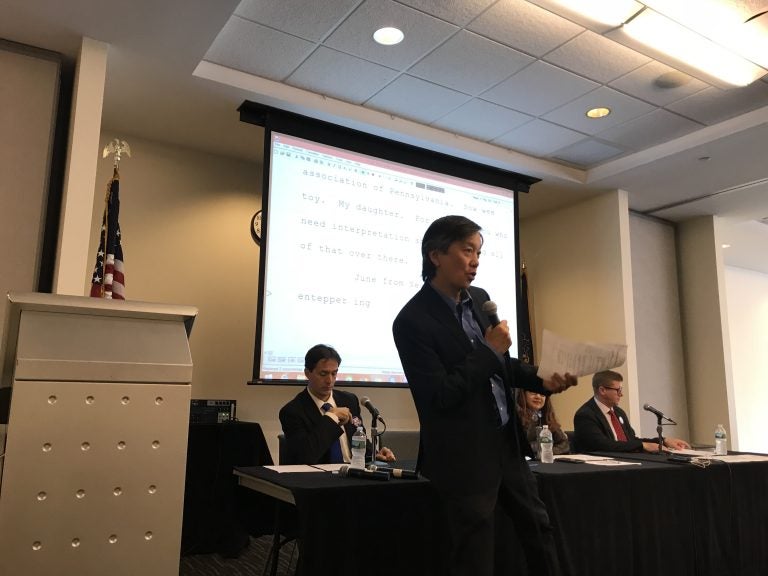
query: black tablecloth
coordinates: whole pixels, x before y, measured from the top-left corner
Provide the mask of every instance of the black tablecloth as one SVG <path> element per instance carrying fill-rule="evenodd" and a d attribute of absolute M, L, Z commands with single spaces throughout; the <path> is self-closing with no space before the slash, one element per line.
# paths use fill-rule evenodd
<path fill-rule="evenodd" d="M 565 576 L 763 576 L 768 575 L 768 462 L 723 464 L 715 461 L 707 468 L 668 462 L 665 456 L 645 454 L 611 454 L 618 459 L 637 461 L 633 466 L 607 468 L 588 464 L 556 463 L 548 465 L 530 463 L 554 527 L 556 544 Z M 281 474 L 259 467 L 238 470 L 290 490 L 296 502 L 300 543 L 300 574 L 358 572 L 387 575 L 393 572 L 444 574 L 445 551 L 440 549 L 442 522 L 436 496 L 426 480 L 381 482 L 340 477 L 325 472 Z M 525 575 L 513 536 L 499 540 L 510 544 L 504 551 L 509 574 Z M 502 536 L 509 527 L 501 524 Z"/>
<path fill-rule="evenodd" d="M 441 561 L 445 556 L 436 548 L 439 541 L 439 514 L 436 500 L 428 481 L 423 479 L 378 481 L 343 477 L 326 472 L 290 473 L 278 473 L 262 467 L 237 467 L 238 472 L 268 481 L 291 491 L 295 500 L 298 518 L 299 554 L 299 574 L 360 574 L 390 576 L 394 573 L 444 575 L 445 571 Z"/>
<path fill-rule="evenodd" d="M 269 465 L 273 463 L 265 438 L 259 424 L 247 422 L 230 422 L 217 424 L 190 424 L 189 428 L 181 553 L 188 554 L 218 552 L 226 556 L 236 556 L 248 543 L 248 534 L 269 534 L 273 527 L 274 506 L 271 501 L 239 486 L 231 471 L 236 466 Z"/>
<path fill-rule="evenodd" d="M 690 576 L 755 576 L 768 574 L 768 463 L 749 463 L 727 464 L 714 461 L 708 468 L 666 462 L 666 456 L 643 454 L 611 454 L 618 459 L 638 461 L 640 465 L 608 469 L 586 464 L 557 463 L 550 465 L 536 464 L 533 470 L 555 529 L 556 541 L 565 574 L 569 576 L 617 575 Z"/>

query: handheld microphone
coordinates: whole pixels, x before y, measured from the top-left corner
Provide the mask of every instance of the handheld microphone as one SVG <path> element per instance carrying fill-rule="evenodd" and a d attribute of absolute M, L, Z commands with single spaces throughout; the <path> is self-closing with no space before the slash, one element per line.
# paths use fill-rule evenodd
<path fill-rule="evenodd" d="M 372 471 L 381 471 L 388 474 L 395 478 L 404 479 L 417 479 L 420 477 L 416 471 L 412 470 L 371 465 L 366 468 Z"/>
<path fill-rule="evenodd" d="M 643 409 L 652 413 L 658 417 L 665 419 L 672 424 L 676 424 L 676 422 L 670 418 L 664 415 L 661 411 L 646 403 L 643 407 Z"/>
<path fill-rule="evenodd" d="M 341 477 L 352 477 L 364 479 L 375 480 L 388 481 L 390 477 L 388 473 L 376 470 L 369 470 L 351 467 L 348 465 L 342 465 L 338 472 Z"/>
<path fill-rule="evenodd" d="M 482 310 L 487 316 L 489 320 L 492 327 L 494 327 L 500 323 L 497 311 L 497 306 L 494 301 L 489 300 L 482 304 Z"/>

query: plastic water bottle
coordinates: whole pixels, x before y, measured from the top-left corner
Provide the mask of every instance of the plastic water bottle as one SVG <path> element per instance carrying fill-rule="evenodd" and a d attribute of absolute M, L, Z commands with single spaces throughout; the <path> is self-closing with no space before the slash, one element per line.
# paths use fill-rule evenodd
<path fill-rule="evenodd" d="M 715 431 L 715 448 L 714 455 L 727 455 L 727 434 L 725 429 L 722 424 L 718 424 Z"/>
<path fill-rule="evenodd" d="M 541 463 L 554 463 L 553 450 L 553 439 L 552 432 L 549 430 L 548 425 L 543 425 L 539 438 L 539 442 L 541 453 Z"/>
<path fill-rule="evenodd" d="M 365 463 L 366 441 L 366 436 L 362 426 L 359 426 L 353 436 L 351 443 L 351 450 L 352 454 L 351 467 L 356 468 L 365 469 Z"/>

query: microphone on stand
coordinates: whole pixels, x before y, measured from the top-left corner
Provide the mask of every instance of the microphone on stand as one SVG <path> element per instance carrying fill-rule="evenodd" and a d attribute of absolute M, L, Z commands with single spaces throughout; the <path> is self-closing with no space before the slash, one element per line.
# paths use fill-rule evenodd
<path fill-rule="evenodd" d="M 352 477 L 364 479 L 374 480 L 389 481 L 390 475 L 386 472 L 375 470 L 369 470 L 352 467 L 348 465 L 342 465 L 338 472 L 341 477 Z"/>
<path fill-rule="evenodd" d="M 664 415 L 661 411 L 646 403 L 643 407 L 643 409 L 652 413 L 658 417 L 658 418 L 662 418 L 666 420 L 672 424 L 676 424 L 676 422 L 670 418 Z"/>
<path fill-rule="evenodd" d="M 500 320 L 498 316 L 496 303 L 490 300 L 487 301 L 482 304 L 482 310 L 486 315 L 492 327 L 494 327 L 500 323 Z"/>
<path fill-rule="evenodd" d="M 368 397 L 365 396 L 360 398 L 360 404 L 368 410 L 371 414 L 375 420 L 379 420 L 383 423 L 385 423 L 383 419 L 381 418 L 379 410 L 373 405 Z"/>

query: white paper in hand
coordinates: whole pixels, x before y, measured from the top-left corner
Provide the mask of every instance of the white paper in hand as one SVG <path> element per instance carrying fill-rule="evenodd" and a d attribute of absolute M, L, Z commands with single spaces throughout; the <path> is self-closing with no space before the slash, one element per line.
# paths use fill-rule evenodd
<path fill-rule="evenodd" d="M 627 346 L 623 344 L 601 344 L 589 342 L 577 342 L 569 340 L 546 329 L 543 332 L 540 360 L 537 375 L 545 380 L 549 380 L 555 372 L 562 375 L 566 373 L 579 377 L 614 368 L 620 366 L 625 363 Z"/>

